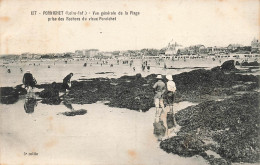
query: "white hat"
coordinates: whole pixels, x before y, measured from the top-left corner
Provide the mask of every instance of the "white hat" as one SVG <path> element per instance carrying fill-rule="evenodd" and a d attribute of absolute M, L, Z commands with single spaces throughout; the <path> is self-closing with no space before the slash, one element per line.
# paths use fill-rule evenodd
<path fill-rule="evenodd" d="M 172 79 L 173 81 L 172 76 L 172 75 L 167 75 L 166 78 L 171 81 Z"/>
<path fill-rule="evenodd" d="M 30 73 L 30 70 L 25 71 L 28 73 Z"/>
<path fill-rule="evenodd" d="M 158 79 L 162 79 L 162 75 L 157 75 L 156 79 L 157 78 Z"/>

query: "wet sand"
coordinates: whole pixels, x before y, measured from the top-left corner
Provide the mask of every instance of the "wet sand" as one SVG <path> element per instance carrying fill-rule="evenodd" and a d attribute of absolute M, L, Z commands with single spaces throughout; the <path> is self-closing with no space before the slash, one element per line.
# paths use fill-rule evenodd
<path fill-rule="evenodd" d="M 116 165 L 145 164 L 156 165 L 160 164 L 169 165 L 175 162 L 182 165 L 192 164 L 199 165 L 208 163 L 202 157 L 196 156 L 189 158 L 184 158 L 177 155 L 168 154 L 159 148 L 159 142 L 153 134 L 153 129 L 152 124 L 154 120 L 155 109 L 153 107 L 149 112 L 143 113 L 120 108 L 111 108 L 101 103 L 81 105 L 71 105 L 76 109 L 85 109 L 88 111 L 86 115 L 69 117 L 59 114 L 69 110 L 63 105 L 52 106 L 39 103 L 32 114 L 28 115 L 23 108 L 24 101 L 23 99 L 12 105 L 1 105 L 1 109 L 0 113 L 1 119 L 1 132 L 0 136 L 1 142 L 1 162 L 9 164 L 52 164 L 55 162 L 61 164 L 111 164 Z M 176 109 L 181 109 L 193 104 L 187 102 L 183 102 L 174 105 Z M 24 152 L 35 154 L 39 155 L 24 155 Z"/>

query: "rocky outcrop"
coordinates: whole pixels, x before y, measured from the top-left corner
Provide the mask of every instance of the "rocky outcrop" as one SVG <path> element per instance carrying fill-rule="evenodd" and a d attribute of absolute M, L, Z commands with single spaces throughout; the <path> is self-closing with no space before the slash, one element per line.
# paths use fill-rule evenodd
<path fill-rule="evenodd" d="M 240 65 L 245 66 L 260 66 L 260 64 L 256 61 L 252 62 L 244 62 Z"/>
<path fill-rule="evenodd" d="M 229 71 L 236 70 L 236 68 L 234 64 L 235 64 L 234 60 L 227 60 L 229 61 L 225 61 L 221 66 L 221 69 L 224 70 Z"/>
<path fill-rule="evenodd" d="M 42 103 L 47 104 L 53 105 L 57 105 L 60 104 L 61 100 L 59 96 L 59 89 L 62 89 L 58 87 L 60 86 L 57 86 L 57 85 L 55 82 L 50 85 L 52 86 L 49 86 L 39 93 L 39 95 L 42 99 L 43 97 Z"/>
<path fill-rule="evenodd" d="M 260 154 L 259 132 L 260 130 L 259 93 L 253 92 L 252 93 L 230 98 L 223 101 L 210 101 L 204 102 L 196 106 L 190 107 L 178 112 L 176 116 L 177 123 L 182 126 L 177 136 L 163 141 L 161 142 L 160 147 L 167 152 L 169 152 L 183 156 L 203 155 L 206 150 L 212 150 L 218 154 L 228 162 L 248 162 L 250 163 L 259 162 Z M 210 138 L 210 143 L 207 142 Z M 204 155 L 207 159 L 208 157 Z"/>
<path fill-rule="evenodd" d="M 83 109 L 79 109 L 81 110 L 75 110 L 61 113 L 66 116 L 70 116 L 83 115 L 87 113 L 87 110 Z"/>
<path fill-rule="evenodd" d="M 18 101 L 19 97 L 19 95 L 23 95 L 27 93 L 26 89 L 22 88 L 22 85 L 19 85 L 14 88 L 12 87 L 1 87 L 0 90 L 0 103 L 5 104 L 12 104 Z"/>
<path fill-rule="evenodd" d="M 139 110 L 146 111 L 155 106 L 153 99 L 154 95 L 154 91 L 152 87 L 156 81 L 156 75 L 152 74 L 146 77 L 142 77 L 141 73 L 134 76 L 123 76 L 117 79 L 98 78 L 92 79 L 85 79 L 81 81 L 73 81 L 71 89 L 69 93 L 64 98 L 74 104 L 87 104 L 94 103 L 98 101 L 108 101 L 107 105 L 115 107 L 126 108 L 133 110 Z M 218 98 L 223 98 L 230 96 L 239 91 L 251 91 L 259 87 L 259 77 L 251 75 L 241 75 L 234 72 L 227 72 L 220 69 L 210 70 L 200 69 L 189 72 L 181 73 L 173 76 L 173 80 L 175 81 L 177 89 L 176 96 L 176 102 L 184 101 L 201 102 Z M 165 78 L 163 81 L 168 82 Z"/>

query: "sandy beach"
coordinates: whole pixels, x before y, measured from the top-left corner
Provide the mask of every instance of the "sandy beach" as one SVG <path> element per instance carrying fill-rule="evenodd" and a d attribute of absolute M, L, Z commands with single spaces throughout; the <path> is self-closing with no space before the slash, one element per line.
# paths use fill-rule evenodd
<path fill-rule="evenodd" d="M 1 148 L 5 148 L 1 152 L 1 161 L 10 164 L 40 164 L 43 162 L 50 163 L 59 161 L 62 164 L 155 164 L 170 164 L 174 161 L 178 161 L 182 164 L 208 164 L 201 157 L 183 158 L 176 155 L 169 154 L 163 151 L 159 147 L 159 142 L 153 134 L 154 108 L 150 109 L 148 113 L 143 113 L 135 111 L 131 111 L 121 108 L 111 108 L 100 103 L 81 105 L 72 105 L 76 109 L 88 109 L 87 115 L 70 117 L 59 114 L 65 111 L 71 111 L 63 105 L 52 106 L 39 103 L 33 114 L 29 115 L 25 113 L 23 108 L 24 100 L 22 99 L 12 106 L 1 105 Z M 188 105 L 193 105 L 188 102 L 184 102 L 175 105 L 176 108 L 184 108 Z M 39 155 L 24 155 L 24 152 L 36 154 Z"/>
<path fill-rule="evenodd" d="M 164 69 L 160 66 L 152 65 L 151 71 L 132 70 L 126 65 L 119 65 L 114 67 L 93 65 L 83 69 L 80 61 L 73 61 L 69 64 L 65 64 L 61 61 L 55 63 L 49 69 L 47 61 L 40 63 L 41 67 L 46 66 L 43 70 L 38 70 L 36 66 L 26 63 L 22 70 L 30 68 L 36 77 L 43 71 L 47 73 L 45 82 L 39 78 L 39 83 L 34 90 L 38 101 L 33 107 L 33 111 L 29 113 L 25 110 L 26 91 L 21 87 L 19 79 L 13 79 L 9 76 L 24 75 L 16 71 L 6 74 L 14 84 L 5 85 L 10 87 L 1 87 L 1 141 L 1 161 L 10 164 L 40 164 L 44 162 L 50 164 L 57 162 L 64 164 L 150 164 L 154 165 L 161 164 L 171 164 L 176 161 L 180 164 L 216 164 L 257 163 L 259 158 L 257 132 L 239 132 L 250 136 L 240 137 L 240 140 L 247 137 L 249 142 L 256 139 L 256 143 L 240 143 L 251 148 L 251 152 L 246 152 L 251 156 L 250 160 L 242 158 L 238 153 L 243 153 L 243 148 L 232 158 L 220 150 L 221 146 L 226 144 L 218 140 L 225 135 L 218 132 L 224 129 L 228 130 L 229 141 L 228 150 L 238 143 L 232 143 L 232 136 L 237 134 L 240 128 L 252 130 L 257 130 L 259 121 L 259 103 L 253 104 L 247 101 L 259 98 L 259 76 L 250 75 L 250 71 L 245 69 L 241 70 L 235 69 L 227 70 L 217 62 L 208 63 L 204 65 L 194 64 L 194 68 L 185 66 L 179 69 Z M 166 133 L 162 140 L 154 135 L 155 110 L 154 106 L 152 85 L 156 82 L 156 74 L 172 74 L 177 87 L 176 100 L 174 107 L 176 113 L 177 126 Z M 238 125 L 237 129 L 230 129 L 232 124 L 227 123 L 224 127 L 218 126 L 217 121 L 228 122 L 233 122 L 233 116 L 225 118 L 214 111 L 214 107 L 224 104 L 222 111 L 230 111 L 230 106 L 243 106 L 247 109 L 257 108 L 252 114 L 242 121 L 245 125 Z M 61 87 L 62 73 L 58 72 L 64 67 L 69 68 L 77 73 L 73 77 L 71 90 L 65 96 Z M 52 90 L 58 90 L 60 94 L 58 98 L 51 95 Z M 168 110 L 168 106 L 161 118 L 166 126 L 166 114 Z M 233 114 L 242 117 L 245 113 L 242 108 L 238 115 L 234 110 Z M 188 141 L 190 147 L 185 148 L 185 141 L 188 136 L 192 137 Z M 19 66 L 11 64 L 10 68 L 18 70 Z M 197 122 L 196 115 L 202 116 L 207 115 Z M 57 87 L 53 89 L 51 83 L 57 81 Z M 139 68 L 141 63 L 137 60 L 134 65 Z M 250 70 L 255 74 L 259 74 L 258 70 Z M 207 126 L 208 120 L 212 120 L 211 126 Z M 83 109 L 84 113 L 73 113 Z M 170 63 L 174 63 L 178 66 L 176 61 L 167 61 Z M 239 102 L 239 97 L 243 98 L 244 102 Z M 190 60 L 187 66 L 196 61 Z M 200 134 L 198 143 L 197 138 L 196 133 Z M 179 60 L 179 64 L 186 63 Z M 199 127 L 202 132 L 197 132 Z M 2 73 L 5 67 L 1 67 Z M 256 123 L 256 127 L 251 126 Z M 203 59 L 210 61 L 212 59 Z M 232 100 L 233 104 L 229 105 Z"/>

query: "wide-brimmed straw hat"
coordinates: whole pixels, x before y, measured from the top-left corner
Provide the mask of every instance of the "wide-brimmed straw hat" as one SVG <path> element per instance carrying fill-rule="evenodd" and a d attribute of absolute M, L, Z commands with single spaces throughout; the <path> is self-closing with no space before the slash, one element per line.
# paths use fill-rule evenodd
<path fill-rule="evenodd" d="M 172 79 L 173 81 L 172 75 L 167 75 L 166 78 L 171 81 Z"/>
<path fill-rule="evenodd" d="M 162 79 L 162 75 L 157 75 L 156 79 L 157 78 L 158 79 Z"/>

